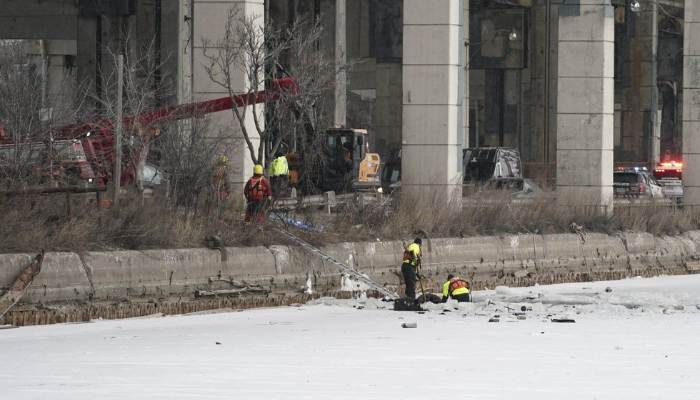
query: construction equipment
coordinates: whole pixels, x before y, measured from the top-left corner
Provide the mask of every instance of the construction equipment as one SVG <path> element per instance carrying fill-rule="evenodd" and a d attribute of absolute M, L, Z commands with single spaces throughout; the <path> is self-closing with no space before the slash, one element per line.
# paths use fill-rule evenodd
<path fill-rule="evenodd" d="M 331 264 L 358 281 L 363 283 L 375 290 L 391 299 L 396 299 L 399 297 L 396 294 L 389 291 L 382 286 L 374 282 L 365 276 L 347 266 L 324 253 L 315 247 L 307 243 L 290 233 L 282 229 L 277 228 L 273 228 L 274 230 L 292 240 L 310 253 L 319 257 L 325 261 Z"/>
<path fill-rule="evenodd" d="M 117 123 L 115 118 L 100 119 L 94 116 L 85 122 L 53 129 L 39 136 L 49 138 L 44 142 L 31 143 L 31 152 L 34 158 L 30 163 L 39 164 L 38 155 L 44 152 L 58 152 L 62 170 L 82 180 L 87 180 L 97 186 L 104 186 L 113 179 L 114 151 L 114 134 Z M 133 185 L 136 175 L 136 169 L 141 159 L 148 153 L 149 138 L 160 135 L 159 125 L 166 122 L 194 118 L 202 118 L 208 114 L 256 103 L 267 102 L 277 100 L 283 92 L 295 93 L 298 89 L 293 78 L 283 78 L 274 81 L 271 89 L 231 96 L 195 103 L 175 106 L 144 112 L 134 116 L 127 116 L 122 119 L 123 131 L 127 133 L 126 137 L 131 139 L 132 145 L 123 155 L 124 170 L 121 175 L 120 186 Z M 0 125 L 0 165 L 7 160 L 13 160 L 15 152 L 19 151 L 13 140 L 6 136 Z"/>
<path fill-rule="evenodd" d="M 381 185 L 379 170 L 381 162 L 379 154 L 369 152 L 368 130 L 347 128 L 327 128 L 325 135 L 324 155 L 326 159 L 326 164 L 323 169 L 309 178 L 313 180 L 313 186 L 322 191 L 332 191 L 339 193 L 351 190 L 378 189 Z M 305 162 L 306 156 L 292 151 L 287 156 L 289 167 L 289 185 L 298 187 L 302 180 L 301 165 Z"/>

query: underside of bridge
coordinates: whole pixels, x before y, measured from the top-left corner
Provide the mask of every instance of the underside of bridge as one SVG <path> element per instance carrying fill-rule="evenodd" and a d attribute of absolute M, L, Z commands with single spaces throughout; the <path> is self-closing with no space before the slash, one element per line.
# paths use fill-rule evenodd
<path fill-rule="evenodd" d="M 446 186 L 460 173 L 461 147 L 500 146 L 519 148 L 529 176 L 557 176 L 561 186 L 593 188 L 602 198 L 611 178 L 613 162 L 648 166 L 667 156 L 685 161 L 686 171 L 695 169 L 694 132 L 700 112 L 695 95 L 699 70 L 694 48 L 700 45 L 695 30 L 698 8 L 690 0 L 432 0 L 428 9 L 415 0 L 234 0 L 228 1 L 164 0 L 61 1 L 9 0 L 0 9 L 0 39 L 29 39 L 26 50 L 46 59 L 48 78 L 68 75 L 102 93 L 102 76 L 110 71 L 105 54 L 123 51 L 122 34 L 129 32 L 131 40 L 142 45 L 153 39 L 156 53 L 164 64 L 157 85 L 162 88 L 161 103 L 172 104 L 222 95 L 208 80 L 202 68 L 202 37 L 215 37 L 222 32 L 226 9 L 238 5 L 249 15 L 260 15 L 262 24 L 286 24 L 301 15 L 320 20 L 327 34 L 320 45 L 330 54 L 341 52 L 357 62 L 347 78 L 347 87 L 338 87 L 339 100 L 332 103 L 335 124 L 369 128 L 373 148 L 383 156 L 403 145 L 405 156 L 430 158 L 405 167 L 404 179 L 431 180 L 436 173 Z M 250 168 L 244 152 L 233 154 L 241 170 L 234 183 L 243 182 Z M 700 188 L 700 174 L 687 173 L 687 186 Z M 437 159 L 446 161 L 444 165 L 422 172 Z M 231 126 L 229 117 L 217 117 L 220 125 Z"/>

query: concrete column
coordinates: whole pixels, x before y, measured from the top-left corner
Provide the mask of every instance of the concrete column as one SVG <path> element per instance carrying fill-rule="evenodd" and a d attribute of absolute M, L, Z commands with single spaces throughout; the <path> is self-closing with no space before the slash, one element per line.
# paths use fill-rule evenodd
<path fill-rule="evenodd" d="M 469 115 L 470 111 L 469 92 L 469 68 L 465 61 L 463 72 L 463 87 L 462 110 L 463 108 L 462 117 L 462 142 L 464 147 L 470 147 L 469 138 Z M 463 1 L 463 14 L 462 18 L 463 24 L 463 39 L 464 43 L 469 43 L 469 19 L 470 21 L 469 12 L 469 0 Z M 464 52 L 462 56 L 464 60 L 468 60 L 470 56 L 467 54 L 468 48 L 465 44 L 462 50 Z"/>
<path fill-rule="evenodd" d="M 656 67 L 656 46 L 658 39 L 656 23 L 658 16 L 656 5 L 650 2 L 641 12 L 636 13 L 631 11 L 628 2 L 626 12 L 626 32 L 623 37 L 620 45 L 624 52 L 620 77 L 620 84 L 622 92 L 621 114 L 622 118 L 621 146 L 617 155 L 617 160 L 639 163 L 649 161 L 653 158 L 652 153 L 656 155 L 658 160 L 658 147 L 652 152 L 652 122 L 654 115 L 653 110 L 658 108 L 658 89 L 655 83 Z"/>
<path fill-rule="evenodd" d="M 391 150 L 396 149 L 401 147 L 402 102 L 402 67 L 400 63 L 393 62 L 377 63 L 376 74 L 376 106 L 374 126 L 376 151 L 383 156 L 387 156 Z"/>
<path fill-rule="evenodd" d="M 97 18 L 79 17 L 77 21 L 77 35 L 80 39 L 77 42 L 77 82 L 83 89 L 92 90 L 96 90 L 97 66 L 98 59 L 97 54 L 98 33 L 97 29 L 98 23 Z"/>
<path fill-rule="evenodd" d="M 335 59 L 342 64 L 346 59 L 346 0 L 336 0 L 335 15 Z M 347 93 L 346 92 L 346 73 L 343 71 L 339 71 L 336 76 L 335 92 L 334 124 L 337 128 L 346 124 Z"/>
<path fill-rule="evenodd" d="M 375 149 L 383 158 L 389 155 L 390 151 L 401 147 L 402 133 L 402 102 L 403 90 L 402 86 L 403 28 L 403 0 L 370 0 L 369 5 L 369 33 L 368 44 L 369 56 L 376 58 L 376 73 L 375 84 L 376 92 L 375 117 L 373 126 Z"/>
<path fill-rule="evenodd" d="M 557 200 L 568 205 L 577 204 L 581 205 L 600 206 L 601 211 L 612 212 L 613 135 L 614 121 L 614 17 L 610 0 L 575 0 L 566 2 L 560 7 L 559 22 L 558 93 L 557 136 Z"/>
<path fill-rule="evenodd" d="M 694 1 L 686 0 L 685 5 L 684 48 L 683 93 L 683 163 L 685 164 L 683 176 L 684 196 L 684 205 L 689 206 L 697 213 L 700 202 L 700 4 Z"/>
<path fill-rule="evenodd" d="M 229 95 L 224 88 L 211 81 L 206 72 L 203 65 L 207 63 L 203 55 L 202 38 L 206 37 L 214 41 L 222 35 L 228 15 L 228 11 L 233 7 L 238 7 L 243 15 L 258 17 L 256 21 L 262 26 L 264 22 L 264 0 L 233 0 L 216 2 L 200 0 L 193 0 L 192 21 L 193 33 L 192 44 L 193 48 L 192 95 L 197 100 L 203 100 L 222 97 Z M 253 165 L 248 148 L 241 133 L 238 122 L 234 118 L 231 112 L 220 112 L 209 116 L 214 134 L 232 139 L 231 150 L 228 155 L 229 163 L 229 179 L 233 189 L 233 193 L 241 193 L 239 201 L 242 205 L 242 188 L 247 180 L 252 175 Z M 238 69 L 234 70 L 233 83 L 234 90 L 238 93 L 250 91 L 250 85 L 244 73 Z M 251 108 L 248 108 L 250 115 L 246 116 L 246 128 L 256 149 L 260 140 L 254 125 Z M 258 108 L 258 112 L 263 112 L 263 108 Z M 212 154 L 212 159 L 215 160 L 216 154 Z"/>
<path fill-rule="evenodd" d="M 325 35 L 321 40 L 321 46 L 327 56 L 338 59 L 346 57 L 346 0 L 320 0 L 318 4 L 321 15 L 321 24 L 325 31 Z M 346 124 L 346 118 L 347 97 L 346 88 L 346 73 L 340 73 L 336 76 L 334 93 L 328 98 L 326 111 L 332 118 L 332 124 L 337 127 Z M 309 3 L 313 7 L 314 2 L 307 1 L 307 8 Z"/>
<path fill-rule="evenodd" d="M 411 192 L 461 197 L 462 116 L 464 51 L 463 37 L 463 0 L 404 0 L 403 84 L 402 183 L 403 189 Z"/>

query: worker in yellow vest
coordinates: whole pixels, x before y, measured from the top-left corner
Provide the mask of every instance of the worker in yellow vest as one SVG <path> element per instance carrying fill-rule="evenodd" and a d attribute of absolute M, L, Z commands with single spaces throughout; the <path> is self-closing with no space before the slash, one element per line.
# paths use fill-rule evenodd
<path fill-rule="evenodd" d="M 449 274 L 447 280 L 443 286 L 443 293 L 442 302 L 445 303 L 448 298 L 452 298 L 460 302 L 470 302 L 470 288 L 469 283 L 459 277 Z"/>
<path fill-rule="evenodd" d="M 289 172 L 288 161 L 282 152 L 278 151 L 275 155 L 275 157 L 270 166 L 270 182 L 273 192 L 278 196 L 281 191 L 286 187 Z"/>
<path fill-rule="evenodd" d="M 406 288 L 406 296 L 414 300 L 416 296 L 415 292 L 416 288 L 416 284 L 415 284 L 422 258 L 422 253 L 421 248 L 422 242 L 421 238 L 416 238 L 413 243 L 412 243 L 405 248 L 403 256 L 403 261 L 401 269 Z"/>

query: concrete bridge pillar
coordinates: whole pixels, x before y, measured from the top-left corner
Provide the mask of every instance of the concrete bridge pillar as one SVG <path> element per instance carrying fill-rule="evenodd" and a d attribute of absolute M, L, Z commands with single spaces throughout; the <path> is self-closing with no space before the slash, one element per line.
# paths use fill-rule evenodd
<path fill-rule="evenodd" d="M 229 10 L 233 7 L 238 7 L 241 16 L 255 16 L 257 22 L 260 26 L 264 25 L 264 0 L 232 0 L 218 2 L 195 0 L 193 5 L 192 36 L 192 97 L 198 101 L 228 96 L 226 89 L 215 83 L 210 79 L 204 67 L 208 63 L 203 54 L 203 38 L 209 39 L 213 42 L 223 36 Z M 240 206 L 243 202 L 242 189 L 248 178 L 252 176 L 253 166 L 248 148 L 237 121 L 231 111 L 210 114 L 209 118 L 215 128 L 212 133 L 220 135 L 228 139 L 232 139 L 232 144 L 228 155 L 229 163 L 229 179 L 234 193 L 240 194 Z M 242 93 L 251 91 L 250 83 L 245 73 L 237 68 L 232 68 L 232 85 L 236 93 Z M 246 128 L 256 150 L 260 140 L 255 126 L 250 106 L 246 118 Z M 257 107 L 258 113 L 264 113 L 264 107 Z M 216 160 L 216 154 L 212 154 L 212 160 Z"/>
<path fill-rule="evenodd" d="M 683 89 L 683 157 L 684 169 L 682 182 L 684 187 L 684 205 L 689 206 L 696 212 L 700 203 L 700 4 L 696 1 L 685 0 L 684 50 Z"/>
<path fill-rule="evenodd" d="M 462 141 L 463 147 L 469 147 L 469 114 L 470 110 L 469 91 L 469 69 L 465 61 L 469 59 L 468 48 L 465 44 L 461 51 L 463 52 L 464 68 L 462 72 L 463 76 L 462 121 Z M 469 43 L 469 19 L 470 21 L 469 12 L 469 0 L 463 0 L 463 37 L 464 43 Z"/>
<path fill-rule="evenodd" d="M 560 9 L 559 20 L 558 95 L 557 130 L 557 184 L 558 200 L 564 204 L 596 206 L 603 212 L 612 212 L 613 137 L 614 119 L 614 11 L 609 0 L 566 0 Z"/>
<path fill-rule="evenodd" d="M 464 47 L 463 26 L 464 8 L 462 0 L 404 0 L 403 61 L 402 176 L 403 191 L 461 197 L 461 161 L 463 128 L 462 119 Z"/>

